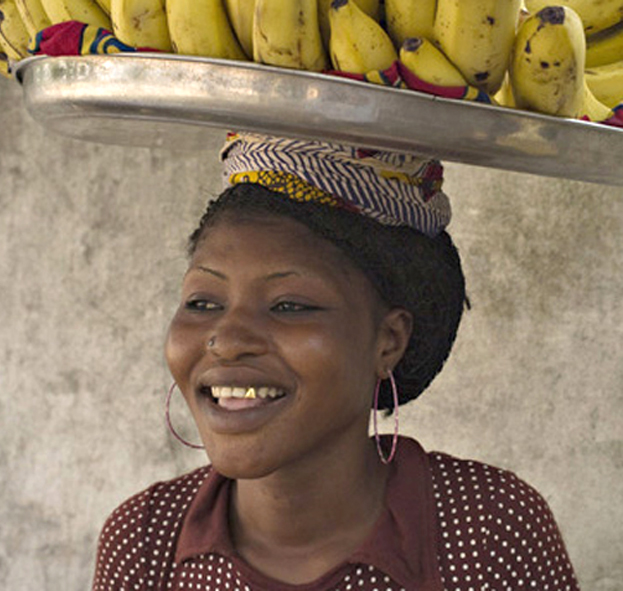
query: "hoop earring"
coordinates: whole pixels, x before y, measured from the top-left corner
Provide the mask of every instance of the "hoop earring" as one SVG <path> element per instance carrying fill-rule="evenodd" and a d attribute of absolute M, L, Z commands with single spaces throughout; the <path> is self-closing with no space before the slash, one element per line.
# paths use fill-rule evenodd
<path fill-rule="evenodd" d="M 385 458 L 381 446 L 377 423 L 378 407 L 381 379 L 378 380 L 376 385 L 374 397 L 374 411 L 373 415 L 374 429 L 374 433 L 378 454 L 382 463 L 387 464 L 391 463 L 393 460 L 396 452 L 398 439 L 399 425 L 399 411 L 398 413 L 399 404 L 398 389 L 392 372 L 390 370 L 389 375 L 389 379 L 391 383 L 393 396 L 394 412 L 395 423 L 394 424 L 394 433 L 392 439 L 392 445 L 389 457 Z"/>
<path fill-rule="evenodd" d="M 170 413 L 170 404 L 173 392 L 177 385 L 174 381 L 170 388 L 166 399 L 165 412 L 166 423 L 169 430 L 174 437 L 183 444 L 188 447 L 195 449 L 203 449 L 205 448 L 201 445 L 194 444 L 188 441 L 178 434 L 173 425 L 171 420 Z"/>

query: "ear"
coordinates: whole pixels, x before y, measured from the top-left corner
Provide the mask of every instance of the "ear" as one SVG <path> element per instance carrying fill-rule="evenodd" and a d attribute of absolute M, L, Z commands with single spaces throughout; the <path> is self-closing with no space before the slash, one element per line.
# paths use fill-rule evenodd
<path fill-rule="evenodd" d="M 386 313 L 381 321 L 378 334 L 378 341 L 376 370 L 378 378 L 383 379 L 388 378 L 390 372 L 399 362 L 403 356 L 409 342 L 413 326 L 413 319 L 411 313 L 402 308 L 393 308 Z"/>

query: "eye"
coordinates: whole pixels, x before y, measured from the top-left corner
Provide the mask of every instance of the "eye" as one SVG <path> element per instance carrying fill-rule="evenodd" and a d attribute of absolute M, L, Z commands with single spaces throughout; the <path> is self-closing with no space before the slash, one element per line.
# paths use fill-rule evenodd
<path fill-rule="evenodd" d="M 221 305 L 217 303 L 207 299 L 195 298 L 191 298 L 185 302 L 184 306 L 186 310 L 197 312 L 207 312 L 216 311 L 221 309 Z"/>
<path fill-rule="evenodd" d="M 292 301 L 284 301 L 278 303 L 271 308 L 272 311 L 280 313 L 301 313 L 314 311 L 320 309 L 319 307 Z"/>

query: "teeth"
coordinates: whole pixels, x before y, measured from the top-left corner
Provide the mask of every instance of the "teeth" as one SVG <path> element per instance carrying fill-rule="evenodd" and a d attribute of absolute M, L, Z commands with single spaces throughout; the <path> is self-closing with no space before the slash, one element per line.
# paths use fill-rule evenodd
<path fill-rule="evenodd" d="M 262 398 L 276 398 L 285 394 L 283 390 L 271 387 L 259 387 L 255 386 L 245 387 L 212 386 L 211 390 L 213 397 L 217 399 L 224 398 L 245 398 L 249 399 Z"/>

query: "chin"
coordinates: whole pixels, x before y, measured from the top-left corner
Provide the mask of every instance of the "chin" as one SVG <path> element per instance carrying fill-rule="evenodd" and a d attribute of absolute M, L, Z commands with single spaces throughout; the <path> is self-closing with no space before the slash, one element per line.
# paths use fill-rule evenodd
<path fill-rule="evenodd" d="M 221 445 L 220 448 L 213 448 L 208 450 L 208 456 L 213 467 L 218 473 L 227 478 L 234 480 L 250 480 L 263 478 L 275 472 L 280 467 L 278 463 L 259 456 L 257 453 L 249 453 L 237 446 L 232 446 L 227 450 L 223 449 L 226 445 Z"/>

